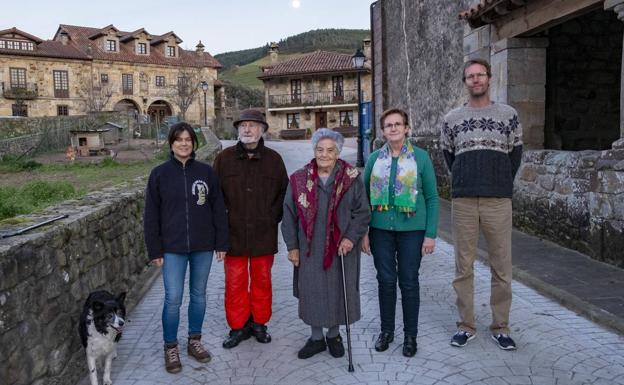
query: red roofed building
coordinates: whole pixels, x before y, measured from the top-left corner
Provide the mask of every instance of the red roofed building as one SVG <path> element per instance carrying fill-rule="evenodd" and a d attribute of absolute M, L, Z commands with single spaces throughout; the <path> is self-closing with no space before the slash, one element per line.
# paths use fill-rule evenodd
<path fill-rule="evenodd" d="M 221 86 L 215 84 L 220 63 L 205 51 L 200 41 L 195 51 L 185 50 L 179 46 L 182 41 L 173 31 L 160 35 L 152 35 L 143 28 L 130 32 L 119 31 L 113 24 L 102 28 L 95 28 L 60 24 L 52 40 L 44 40 L 15 28 L 0 30 L 0 116 L 30 116 L 81 115 L 90 111 L 111 110 L 134 110 L 139 114 L 158 119 L 171 115 L 185 115 L 185 120 L 195 123 L 204 123 L 204 108 L 201 82 L 207 82 L 209 91 L 206 95 L 206 120 L 211 122 L 215 114 L 215 91 L 220 92 Z M 188 96 L 179 93 L 192 94 L 192 102 L 188 102 Z M 183 87 L 178 84 L 192 84 Z"/>
<path fill-rule="evenodd" d="M 265 94 L 265 103 L 270 132 L 285 138 L 290 136 L 288 130 L 305 130 L 308 134 L 321 127 L 334 128 L 343 127 L 345 131 L 352 131 L 358 124 L 357 70 L 352 65 L 352 55 L 325 51 L 316 51 L 303 56 L 281 62 L 278 59 L 278 46 L 272 43 L 270 53 L 273 64 L 263 68 L 263 73 L 258 77 L 264 82 Z M 370 100 L 371 80 L 368 62 L 361 74 L 362 102 Z M 365 46 L 365 54 L 370 50 Z"/>

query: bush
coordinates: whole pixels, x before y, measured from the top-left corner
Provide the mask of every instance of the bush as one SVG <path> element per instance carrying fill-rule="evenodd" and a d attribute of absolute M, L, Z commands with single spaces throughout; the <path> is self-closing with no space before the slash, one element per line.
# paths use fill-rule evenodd
<path fill-rule="evenodd" d="M 73 198 L 79 195 L 73 186 L 68 182 L 58 182 L 32 181 L 19 188 L 11 187 L 0 187 L 0 220 L 22 214 L 27 214 L 36 210 L 67 199 Z"/>
<path fill-rule="evenodd" d="M 42 166 L 42 164 L 33 160 L 29 158 L 19 158 L 15 156 L 11 155 L 4 155 L 0 160 L 0 172 L 14 172 L 31 171 Z"/>

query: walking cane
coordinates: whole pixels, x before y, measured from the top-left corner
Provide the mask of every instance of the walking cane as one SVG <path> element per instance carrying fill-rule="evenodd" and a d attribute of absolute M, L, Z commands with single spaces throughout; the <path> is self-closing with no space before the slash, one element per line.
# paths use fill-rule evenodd
<path fill-rule="evenodd" d="M 343 289 L 344 298 L 345 318 L 346 326 L 348 358 L 349 362 L 348 371 L 350 372 L 354 372 L 354 368 L 352 360 L 352 352 L 351 341 L 349 320 L 347 299 L 346 284 L 345 276 L 344 261 L 342 252 L 339 252 L 341 262 L 341 266 Z"/>

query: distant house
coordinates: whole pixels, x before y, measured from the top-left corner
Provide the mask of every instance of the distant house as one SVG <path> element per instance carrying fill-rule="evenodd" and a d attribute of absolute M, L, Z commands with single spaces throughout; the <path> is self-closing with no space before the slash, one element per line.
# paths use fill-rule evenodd
<path fill-rule="evenodd" d="M 112 122 L 107 122 L 100 128 L 108 130 L 104 134 L 104 142 L 106 145 L 110 145 L 119 143 L 123 137 L 122 133 L 124 129 L 124 127 Z"/>
<path fill-rule="evenodd" d="M 111 25 L 101 28 L 95 28 L 60 24 L 52 40 L 44 40 L 15 28 L 0 30 L 0 116 L 27 116 L 32 117 L 66 115 L 81 115 L 93 111 L 126 110 L 161 122 L 165 116 L 180 115 L 180 105 L 189 104 L 184 119 L 194 123 L 199 123 L 213 120 L 215 115 L 215 92 L 218 96 L 222 86 L 217 83 L 217 69 L 221 67 L 220 63 L 204 50 L 204 46 L 200 41 L 195 50 L 185 50 L 180 47 L 181 40 L 173 31 L 156 36 L 142 28 L 131 32 L 122 31 Z M 178 90 L 188 95 L 192 92 L 196 94 L 191 103 L 179 101 L 185 96 L 180 96 Z M 208 84 L 205 109 L 203 90 L 200 85 L 203 81 Z"/>
<path fill-rule="evenodd" d="M 273 64 L 263 68 L 263 72 L 258 78 L 264 82 L 266 114 L 270 133 L 286 138 L 295 136 L 289 132 L 310 133 L 321 127 L 335 128 L 354 133 L 358 123 L 357 71 L 352 65 L 352 55 L 334 52 L 318 51 L 293 59 L 277 63 L 278 46 L 273 44 L 270 51 Z M 371 80 L 369 69 L 365 67 L 361 73 L 362 102 L 370 100 Z"/>
<path fill-rule="evenodd" d="M 99 152 L 104 150 L 105 142 L 104 135 L 111 130 L 107 128 L 100 128 L 102 129 L 90 130 L 70 130 L 71 138 L 71 147 L 73 147 L 80 156 L 88 156 L 91 154 L 98 154 Z"/>

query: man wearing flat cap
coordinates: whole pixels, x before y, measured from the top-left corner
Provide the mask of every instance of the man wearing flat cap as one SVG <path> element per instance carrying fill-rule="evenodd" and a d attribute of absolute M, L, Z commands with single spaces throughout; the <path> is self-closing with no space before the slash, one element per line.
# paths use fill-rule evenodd
<path fill-rule="evenodd" d="M 277 227 L 282 218 L 282 206 L 288 183 L 288 176 L 282 158 L 276 151 L 265 147 L 262 135 L 268 128 L 264 115 L 257 110 L 249 109 L 241 112 L 239 119 L 234 122 L 234 126 L 238 131 L 238 142 L 233 146 L 225 149 L 215 159 L 214 168 L 219 177 L 228 213 L 229 227 L 229 249 L 224 261 L 225 281 L 225 304 L 226 318 L 231 330 L 223 343 L 223 348 L 232 348 L 253 335 L 259 343 L 268 343 L 272 340 L 266 326 L 271 316 L 272 298 L 271 270 L 277 247 Z"/>

